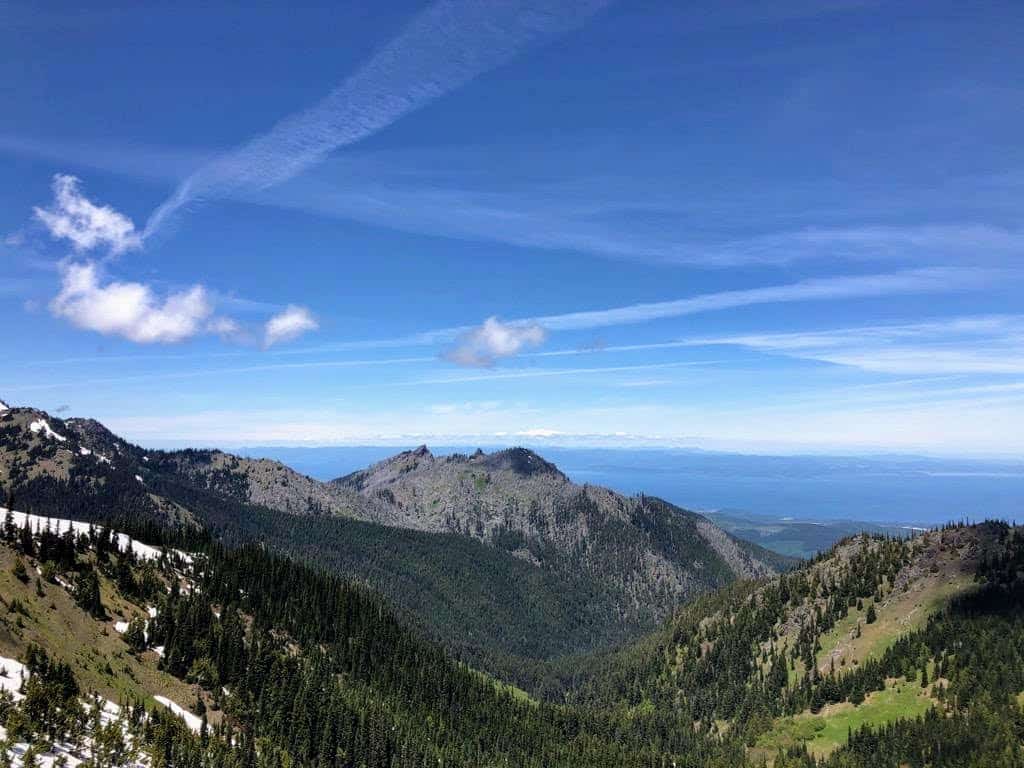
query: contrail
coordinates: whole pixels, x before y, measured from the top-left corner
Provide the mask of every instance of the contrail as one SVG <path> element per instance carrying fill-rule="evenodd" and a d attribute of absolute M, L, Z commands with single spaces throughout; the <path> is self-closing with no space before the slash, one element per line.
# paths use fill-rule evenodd
<path fill-rule="evenodd" d="M 440 0 L 416 16 L 404 30 L 316 106 L 283 119 L 269 131 L 206 164 L 189 176 L 149 218 L 142 237 L 149 237 L 184 206 L 205 199 L 228 196 L 241 190 L 256 191 L 281 183 L 323 160 L 332 151 L 366 138 L 413 111 L 510 60 L 525 47 L 568 32 L 608 5 L 612 0 Z"/>

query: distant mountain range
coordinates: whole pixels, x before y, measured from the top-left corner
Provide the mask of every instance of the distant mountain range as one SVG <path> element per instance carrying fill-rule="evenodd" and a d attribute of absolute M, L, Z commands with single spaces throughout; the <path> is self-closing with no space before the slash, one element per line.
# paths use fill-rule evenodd
<path fill-rule="evenodd" d="M 373 586 L 455 651 L 501 672 L 507 668 L 502 658 L 544 660 L 603 647 L 651 629 L 682 602 L 741 578 L 766 576 L 789 568 L 795 561 L 732 535 L 705 517 L 645 495 L 626 496 L 602 487 L 572 483 L 555 465 L 522 448 L 436 457 L 425 447 L 407 451 L 330 482 L 320 482 L 273 460 L 246 458 L 215 450 L 152 451 L 130 444 L 92 419 L 61 419 L 29 407 L 0 412 L 0 482 L 15 507 L 38 514 L 115 524 L 133 532 L 149 526 L 173 526 L 185 533 L 206 529 L 228 543 L 258 541 Z"/>
<path fill-rule="evenodd" d="M 975 520 L 990 516 L 1012 520 L 1019 517 L 1020 500 L 1024 498 L 1024 461 L 1012 458 L 947 458 L 905 455 L 832 456 L 826 455 L 755 455 L 663 448 L 591 448 L 544 446 L 539 452 L 575 482 L 606 486 L 628 495 L 644 493 L 722 521 L 711 512 L 750 518 L 787 528 L 797 536 L 776 539 L 787 553 L 809 556 L 854 530 L 900 525 L 929 528 L 953 520 Z M 275 459 L 317 479 L 328 480 L 386 458 L 396 450 L 380 446 L 324 446 L 316 447 L 251 446 L 227 449 L 240 455 Z M 472 453 L 476 446 L 431 446 L 433 454 Z M 820 533 L 834 531 L 836 536 L 823 543 Z M 800 528 L 803 523 L 821 523 L 814 532 L 810 527 Z M 751 541 L 776 548 L 758 536 Z"/>

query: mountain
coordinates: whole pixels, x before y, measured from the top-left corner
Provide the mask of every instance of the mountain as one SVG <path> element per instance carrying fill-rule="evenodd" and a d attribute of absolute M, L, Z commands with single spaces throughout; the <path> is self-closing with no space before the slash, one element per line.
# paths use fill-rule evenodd
<path fill-rule="evenodd" d="M 38 410 L 0 410 L 0 462 L 7 498 L 20 512 L 0 511 L 0 750 L 15 768 L 87 761 L 119 768 L 218 765 L 228 768 L 412 768 L 422 766 L 765 766 L 776 768 L 1011 767 L 1024 766 L 1024 530 L 999 522 L 952 525 L 908 537 L 858 533 L 796 568 L 738 580 L 728 557 L 761 563 L 760 551 L 663 502 L 570 483 L 552 463 L 522 449 L 438 458 L 420 447 L 340 479 L 325 490 L 285 467 L 210 451 L 155 452 L 132 446 L 93 421 L 55 418 Z M 643 606 L 646 564 L 668 573 L 685 560 L 703 566 L 685 582 L 698 592 L 640 638 L 640 625 L 614 621 Z M 612 623 L 621 633 L 584 642 Z M 103 520 L 119 520 L 126 532 L 115 535 Z"/>
<path fill-rule="evenodd" d="M 726 734 L 746 745 L 748 759 L 774 761 L 775 767 L 815 765 L 812 758 L 836 766 L 900 765 L 955 766 L 1021 765 L 1024 684 L 1024 531 L 999 522 L 971 526 L 953 525 L 908 539 L 862 534 L 843 541 L 802 568 L 765 581 L 740 583 L 682 607 L 662 629 L 625 649 L 591 658 L 568 693 L 578 704 L 676 712 L 705 734 Z"/>
<path fill-rule="evenodd" d="M 766 576 L 787 565 L 787 559 L 730 536 L 704 517 L 648 496 L 627 497 L 599 486 L 573 484 L 557 467 L 528 449 L 520 448 L 436 457 L 423 445 L 331 482 L 332 486 L 357 491 L 374 504 L 372 520 L 390 526 L 469 536 L 549 570 L 580 570 L 611 583 L 621 592 L 625 617 L 652 611 L 660 619 L 681 600 L 736 579 Z"/>
<path fill-rule="evenodd" d="M 249 459 L 214 450 L 154 451 L 129 444 L 92 419 L 60 419 L 29 407 L 0 411 L 0 482 L 17 507 L 39 514 L 112 524 L 138 534 L 171 528 L 181 536 L 213 535 L 234 546 L 255 540 L 374 587 L 415 623 L 454 651 L 486 669 L 531 684 L 531 663 L 614 645 L 655 627 L 678 603 L 742 578 L 769 575 L 795 562 L 730 536 L 705 518 L 647 496 L 628 497 L 600 487 L 574 485 L 553 465 L 526 449 L 437 458 L 425 448 L 405 452 L 353 475 L 325 484 L 267 459 Z"/>

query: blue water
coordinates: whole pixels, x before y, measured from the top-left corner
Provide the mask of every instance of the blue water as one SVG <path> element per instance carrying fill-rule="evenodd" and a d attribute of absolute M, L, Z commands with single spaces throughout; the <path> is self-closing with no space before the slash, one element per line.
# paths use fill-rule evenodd
<path fill-rule="evenodd" d="M 576 482 L 603 485 L 625 493 L 648 493 L 693 510 L 730 510 L 770 516 L 820 520 L 847 519 L 889 523 L 932 525 L 951 520 L 995 518 L 1024 521 L 1024 462 L 937 459 L 905 456 L 883 457 L 762 456 L 670 450 L 577 449 L 545 447 L 536 450 Z M 396 448 L 378 447 L 279 448 L 242 448 L 247 455 L 276 458 L 304 473 L 326 480 L 357 470 L 397 452 Z M 431 448 L 436 453 L 471 452 L 476 446 Z"/>

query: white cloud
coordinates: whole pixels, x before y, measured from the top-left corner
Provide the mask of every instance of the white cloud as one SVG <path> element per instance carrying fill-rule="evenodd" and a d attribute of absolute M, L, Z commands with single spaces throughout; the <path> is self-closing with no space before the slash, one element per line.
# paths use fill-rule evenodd
<path fill-rule="evenodd" d="M 207 331 L 218 336 L 225 341 L 242 342 L 246 340 L 247 334 L 240 324 L 235 319 L 219 316 L 209 320 L 206 327 Z"/>
<path fill-rule="evenodd" d="M 319 324 L 308 309 L 295 305 L 289 305 L 284 311 L 270 318 L 265 325 L 265 335 L 264 344 L 268 347 L 278 343 L 294 339 L 306 332 L 318 329 Z"/>
<path fill-rule="evenodd" d="M 518 436 L 537 438 L 549 438 L 563 435 L 565 433 L 559 430 L 544 428 L 531 428 L 514 433 Z"/>
<path fill-rule="evenodd" d="M 182 341 L 195 335 L 203 329 L 212 309 L 204 288 L 198 285 L 184 291 L 172 293 L 161 299 L 156 296 L 150 286 L 135 282 L 109 282 L 103 286 L 95 263 L 81 263 L 68 265 L 63 271 L 61 290 L 49 305 L 54 315 L 67 319 L 78 327 L 110 335 L 116 335 L 141 343 L 169 343 Z"/>
<path fill-rule="evenodd" d="M 76 251 L 87 251 L 100 246 L 108 246 L 112 254 L 118 254 L 130 249 L 140 247 L 141 241 L 132 220 L 108 206 L 98 206 L 79 192 L 79 180 L 72 175 L 56 174 L 53 181 L 54 203 L 51 209 L 34 208 L 35 215 L 47 228 L 55 239 L 68 239 Z"/>
<path fill-rule="evenodd" d="M 490 317 L 479 327 L 468 331 L 459 336 L 454 347 L 448 350 L 444 355 L 445 359 L 460 365 L 482 367 L 493 365 L 497 359 L 513 356 L 525 348 L 535 347 L 543 343 L 546 337 L 546 332 L 543 327 L 536 323 L 502 323 L 495 317 Z"/>

